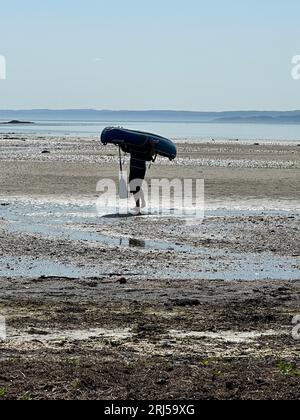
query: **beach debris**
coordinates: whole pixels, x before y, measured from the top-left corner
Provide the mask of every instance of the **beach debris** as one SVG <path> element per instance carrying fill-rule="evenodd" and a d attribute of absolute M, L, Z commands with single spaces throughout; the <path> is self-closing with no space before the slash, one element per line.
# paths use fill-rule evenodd
<path fill-rule="evenodd" d="M 123 285 L 127 284 L 127 279 L 125 277 L 121 277 L 117 282 L 121 285 Z"/>

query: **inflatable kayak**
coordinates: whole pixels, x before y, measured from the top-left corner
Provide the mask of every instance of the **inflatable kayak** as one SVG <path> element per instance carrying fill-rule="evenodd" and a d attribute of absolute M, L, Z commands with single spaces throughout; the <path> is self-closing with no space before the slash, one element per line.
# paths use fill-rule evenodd
<path fill-rule="evenodd" d="M 129 130 L 121 128 L 116 128 L 110 127 L 103 130 L 101 137 L 101 142 L 105 145 L 109 144 L 113 144 L 117 146 L 120 146 L 123 151 L 127 153 L 133 153 L 140 152 L 150 147 L 154 152 L 157 156 L 158 155 L 169 158 L 171 160 L 175 159 L 177 155 L 177 149 L 174 143 L 170 140 L 166 138 L 153 134 L 144 132 Z"/>

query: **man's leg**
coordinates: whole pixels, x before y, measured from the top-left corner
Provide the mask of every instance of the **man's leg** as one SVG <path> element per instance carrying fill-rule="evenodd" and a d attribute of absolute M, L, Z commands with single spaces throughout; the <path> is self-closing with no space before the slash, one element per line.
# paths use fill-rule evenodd
<path fill-rule="evenodd" d="M 140 200 L 141 202 L 140 198 L 141 188 L 139 187 L 137 187 L 137 191 L 135 195 L 136 206 L 139 210 L 141 208 L 141 204 Z"/>

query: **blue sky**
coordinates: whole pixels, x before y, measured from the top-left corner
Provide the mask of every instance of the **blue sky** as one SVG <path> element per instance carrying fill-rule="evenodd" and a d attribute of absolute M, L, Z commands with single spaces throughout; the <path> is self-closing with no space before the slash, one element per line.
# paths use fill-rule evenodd
<path fill-rule="evenodd" d="M 0 82 L 0 108 L 95 108 L 128 109 L 226 110 L 271 109 L 277 110 L 300 109 L 300 83 L 291 78 L 291 60 L 294 55 L 300 55 L 300 0 L 209 0 L 87 0 L 83 1 L 69 0 L 11 0 L 2 3 L 0 18 L 0 54 L 7 58 L 7 80 Z"/>

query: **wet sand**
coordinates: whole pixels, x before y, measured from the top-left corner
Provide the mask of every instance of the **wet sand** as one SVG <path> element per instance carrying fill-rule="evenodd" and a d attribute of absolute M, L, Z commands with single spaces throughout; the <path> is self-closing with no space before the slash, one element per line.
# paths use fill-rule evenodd
<path fill-rule="evenodd" d="M 95 208 L 97 180 L 106 177 L 117 178 L 118 159 L 115 148 L 101 148 L 96 139 L 41 137 L 10 134 L 0 136 L 0 279 L 0 315 L 7 318 L 7 339 L 0 341 L 0 399 L 38 399 L 42 398 L 155 399 L 298 399 L 300 388 L 299 342 L 292 337 L 294 315 L 300 314 L 299 301 L 299 191 L 300 149 L 297 144 L 281 145 L 208 142 L 204 144 L 178 142 L 179 156 L 175 163 L 160 160 L 148 172 L 148 177 L 205 178 L 206 216 L 202 225 L 187 226 L 184 219 L 155 214 L 134 218 L 100 217 Z"/>

